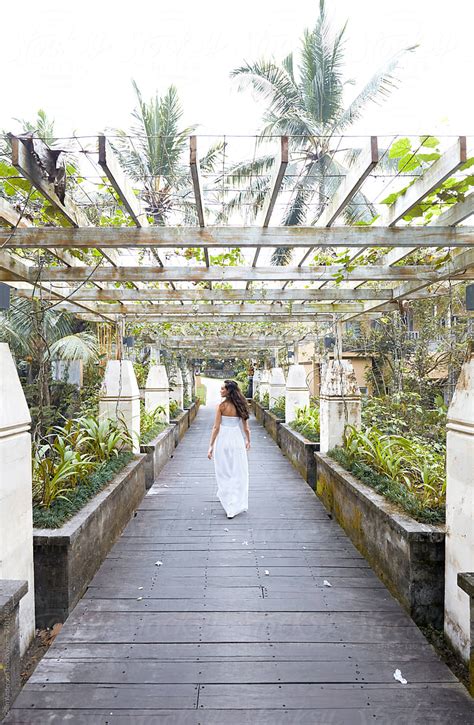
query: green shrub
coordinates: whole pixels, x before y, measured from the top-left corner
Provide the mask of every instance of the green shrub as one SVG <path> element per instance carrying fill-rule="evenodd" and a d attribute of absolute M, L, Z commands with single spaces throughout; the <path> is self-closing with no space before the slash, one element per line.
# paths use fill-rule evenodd
<path fill-rule="evenodd" d="M 157 406 L 153 411 L 146 411 L 144 404 L 141 401 L 140 432 L 140 444 L 147 444 L 152 440 L 167 427 L 167 423 L 163 419 L 166 410 L 161 406 Z"/>
<path fill-rule="evenodd" d="M 56 426 L 37 444 L 33 448 L 33 500 L 37 506 L 48 508 L 57 500 L 69 500 L 76 486 L 104 463 L 119 455 L 124 449 L 133 447 L 131 438 L 118 422 L 106 419 L 99 421 L 91 417 L 68 420 L 61 426 Z"/>
<path fill-rule="evenodd" d="M 269 411 L 274 415 L 280 420 L 285 420 L 285 413 L 286 403 L 285 396 L 280 396 L 275 402 L 273 406 Z"/>
<path fill-rule="evenodd" d="M 416 520 L 423 523 L 433 524 L 443 523 L 445 519 L 445 506 L 429 507 L 423 504 L 415 492 L 407 489 L 405 485 L 378 473 L 361 461 L 351 459 L 343 448 L 336 448 L 328 452 L 328 455 L 362 482 L 369 486 L 392 502 L 400 507 L 403 511 Z"/>
<path fill-rule="evenodd" d="M 79 481 L 75 487 L 67 491 L 67 496 L 58 497 L 47 507 L 36 503 L 33 508 L 33 525 L 38 528 L 58 528 L 82 508 L 89 500 L 109 483 L 133 458 L 133 454 L 128 451 L 124 451 L 102 464 L 92 473 Z"/>
<path fill-rule="evenodd" d="M 178 404 L 175 400 L 170 400 L 169 405 L 170 419 L 174 420 L 179 416 L 182 411 Z"/>
<path fill-rule="evenodd" d="M 270 409 L 269 408 L 269 392 L 266 392 L 261 396 L 260 405 L 266 410 Z"/>
<path fill-rule="evenodd" d="M 289 423 L 290 428 L 298 432 L 310 441 L 313 442 L 319 442 L 320 432 L 320 421 L 319 408 L 305 407 L 296 409 L 296 418 Z"/>
<path fill-rule="evenodd" d="M 400 392 L 390 396 L 378 397 L 368 397 L 363 399 L 362 422 L 367 427 L 373 427 L 384 433 L 392 435 L 407 435 L 411 440 L 414 436 L 421 441 L 429 441 L 440 453 L 445 451 L 447 409 L 441 397 L 436 397 L 432 408 L 426 408 L 422 403 L 422 398 L 418 393 Z"/>
<path fill-rule="evenodd" d="M 416 497 L 422 509 L 442 509 L 445 504 L 446 488 L 445 455 L 435 450 L 433 446 L 424 444 L 417 439 L 411 439 L 398 435 L 388 435 L 373 427 L 358 431 L 352 426 L 347 426 L 344 438 L 344 451 L 350 464 L 363 463 L 376 473 L 384 476 L 402 486 Z"/>

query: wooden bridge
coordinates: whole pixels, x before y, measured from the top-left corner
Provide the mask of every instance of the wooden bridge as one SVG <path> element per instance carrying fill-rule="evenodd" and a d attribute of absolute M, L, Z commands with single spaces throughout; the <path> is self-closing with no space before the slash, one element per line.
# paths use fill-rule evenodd
<path fill-rule="evenodd" d="M 228 521 L 215 496 L 213 467 L 206 457 L 212 411 L 203 408 L 193 427 L 144 500 L 54 643 L 18 698 L 5 723 L 110 723 L 190 725 L 301 724 L 361 725 L 374 722 L 392 725 L 438 723 L 465 724 L 474 722 L 474 706 L 467 693 L 390 594 L 263 429 L 254 422 L 249 513 Z M 408 684 L 393 679 L 398 668 Z"/>

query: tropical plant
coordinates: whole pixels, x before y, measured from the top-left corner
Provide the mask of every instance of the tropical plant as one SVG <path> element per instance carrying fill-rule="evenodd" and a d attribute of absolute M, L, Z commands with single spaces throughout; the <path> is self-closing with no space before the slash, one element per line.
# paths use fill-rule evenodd
<path fill-rule="evenodd" d="M 121 164 L 133 180 L 140 184 L 148 215 L 152 217 L 155 224 L 164 225 L 175 211 L 184 212 L 185 222 L 194 224 L 197 220 L 195 205 L 188 200 L 190 188 L 189 166 L 184 160 L 188 151 L 189 137 L 195 130 L 195 126 L 183 127 L 182 122 L 183 112 L 176 87 L 172 84 L 161 97 L 157 92 L 149 101 L 145 100 L 136 82 L 132 81 L 137 100 L 137 106 L 132 113 L 134 124 L 130 131 L 116 129 L 116 148 Z M 204 171 L 212 171 L 219 160 L 224 145 L 220 143 L 211 147 L 205 156 L 200 159 L 200 168 Z"/>
<path fill-rule="evenodd" d="M 38 300 L 25 298 L 14 298 L 8 311 L 0 314 L 0 340 L 7 342 L 13 351 L 17 361 L 24 361 L 27 367 L 26 382 L 30 384 L 34 382 L 38 388 L 39 425 L 41 429 L 41 410 L 51 404 L 51 364 L 54 359 L 70 361 L 81 360 L 86 363 L 98 358 L 97 338 L 88 328 L 80 329 L 82 323 L 78 323 L 71 315 L 57 309 L 51 309 Z"/>
<path fill-rule="evenodd" d="M 164 406 L 158 406 L 151 411 L 147 411 L 143 403 L 141 403 L 140 428 L 140 443 L 146 444 L 155 437 L 167 426 L 163 419 L 165 412 Z"/>
<path fill-rule="evenodd" d="M 171 399 L 169 403 L 170 419 L 176 419 L 181 412 L 182 412 L 177 401 Z"/>
<path fill-rule="evenodd" d="M 327 17 L 325 0 L 320 0 L 318 17 L 314 29 L 305 31 L 298 65 L 292 52 L 281 63 L 264 59 L 237 67 L 231 75 L 240 79 L 240 89 L 249 86 L 267 105 L 260 134 L 260 141 L 275 135 L 290 135 L 291 159 L 283 185 L 287 187 L 292 178 L 297 178 L 290 202 L 283 216 L 283 225 L 315 224 L 335 190 L 347 173 L 347 166 L 335 158 L 338 147 L 335 137 L 343 133 L 360 118 L 369 103 L 379 101 L 388 96 L 396 86 L 395 74 L 403 54 L 415 48 L 408 48 L 393 56 L 382 69 L 376 72 L 348 106 L 344 105 L 344 91 L 347 84 L 355 81 L 343 79 L 344 49 L 346 24 L 333 34 Z M 231 184 L 242 187 L 227 206 L 227 215 L 240 207 L 249 207 L 255 215 L 262 206 L 271 181 L 269 172 L 274 162 L 274 154 L 266 154 L 232 168 L 225 176 Z M 344 210 L 348 221 L 372 221 L 375 211 L 362 193 L 358 192 Z M 278 247 L 272 258 L 273 264 L 287 264 L 291 258 L 290 248 Z M 352 161 L 359 155 L 356 150 L 352 155 Z M 248 189 L 248 179 L 255 180 Z"/>
<path fill-rule="evenodd" d="M 89 458 L 84 456 L 63 443 L 57 440 L 52 444 L 46 443 L 35 446 L 33 452 L 33 497 L 36 502 L 45 507 L 49 507 L 57 498 L 67 498 L 67 493 L 76 485 L 78 480 L 90 470 L 91 462 Z"/>
<path fill-rule="evenodd" d="M 320 428 L 320 419 L 319 408 L 306 406 L 301 408 L 296 408 L 296 416 L 294 420 L 289 423 L 290 427 L 294 430 L 298 432 L 309 440 L 315 442 L 319 442 Z"/>
<path fill-rule="evenodd" d="M 113 456 L 117 456 L 122 449 L 129 449 L 133 447 L 132 442 L 132 438 L 125 428 L 124 424 L 119 421 L 106 418 L 100 420 L 90 417 L 85 417 L 75 420 L 76 425 L 82 432 L 82 436 L 80 440 L 80 448 L 86 455 L 90 455 L 92 460 L 100 462 L 108 460 Z"/>
<path fill-rule="evenodd" d="M 263 408 L 267 410 L 269 409 L 269 392 L 265 392 L 261 397 L 260 403 Z"/>
<path fill-rule="evenodd" d="M 285 420 L 285 416 L 286 402 L 285 396 L 282 396 L 275 400 L 272 408 L 270 408 L 270 412 L 276 416 L 279 420 Z"/>
<path fill-rule="evenodd" d="M 424 507 L 439 507 L 444 505 L 446 490 L 445 455 L 437 452 L 432 447 L 399 435 L 388 435 L 373 427 L 358 431 L 352 426 L 347 426 L 344 438 L 344 449 L 350 463 L 357 461 L 361 461 L 378 473 L 404 485 L 409 491 L 416 494 Z"/>

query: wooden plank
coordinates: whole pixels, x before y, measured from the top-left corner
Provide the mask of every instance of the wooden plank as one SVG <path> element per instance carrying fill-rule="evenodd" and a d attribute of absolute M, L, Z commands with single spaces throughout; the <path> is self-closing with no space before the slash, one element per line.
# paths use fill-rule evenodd
<path fill-rule="evenodd" d="M 388 207 L 383 217 L 383 222 L 390 228 L 403 218 L 408 212 L 458 170 L 467 160 L 467 141 L 465 136 L 460 136 L 454 145 L 429 167 L 417 181 L 408 188 L 406 192 Z"/>
<path fill-rule="evenodd" d="M 128 213 L 138 228 L 148 227 L 149 223 L 145 212 L 142 208 L 139 199 L 136 195 L 129 181 L 125 175 L 110 143 L 107 139 L 105 135 L 99 135 L 98 140 L 98 162 L 120 199 Z"/>
<path fill-rule="evenodd" d="M 264 429 L 252 422 L 250 510 L 229 522 L 215 498 L 214 467 L 201 455 L 213 419 L 213 408 L 204 408 L 127 527 L 18 699 L 6 722 L 85 722 L 95 724 L 159 721 L 178 725 L 256 722 L 263 724 L 333 722 L 349 725 L 369 719 L 389 725 L 395 722 L 423 725 L 435 719 L 457 723 L 471 722 L 474 708 L 466 693 L 402 609 L 374 575 L 304 481 L 298 477 Z M 392 679 L 397 666 L 410 683 L 403 687 Z M 328 589 L 322 585 L 323 571 L 334 585 Z M 263 578 L 263 586 L 252 584 Z"/>
<path fill-rule="evenodd" d="M 94 268 L 43 268 L 41 272 L 43 281 L 82 281 L 91 274 L 91 281 L 125 282 L 130 281 L 150 281 L 157 282 L 180 281 L 194 282 L 205 281 L 281 281 L 287 280 L 318 281 L 324 280 L 333 281 L 336 275 L 343 274 L 345 280 L 373 281 L 378 280 L 421 280 L 429 282 L 436 281 L 438 274 L 434 267 L 427 265 L 420 265 L 389 267 L 380 265 L 370 265 L 357 267 L 347 272 L 345 265 L 327 265 L 329 266 L 307 267 L 277 266 L 252 268 L 248 267 L 193 267 L 124 266 L 116 269 L 100 265 L 94 273 Z M 37 267 L 32 267 L 32 274 L 37 274 Z"/>
<path fill-rule="evenodd" d="M 474 193 L 470 193 L 463 201 L 460 201 L 450 207 L 444 212 L 430 222 L 429 222 L 428 226 L 455 226 L 474 214 Z"/>
<path fill-rule="evenodd" d="M 11 227 L 26 228 L 31 226 L 31 222 L 26 218 L 21 216 L 19 212 L 6 200 L 2 197 L 0 197 L 0 220 L 2 220 L 11 226 Z"/>
<path fill-rule="evenodd" d="M 234 304 L 230 303 L 210 305 L 206 304 L 182 305 L 161 303 L 146 307 L 140 303 L 134 304 L 106 303 L 106 304 L 98 302 L 92 305 L 96 311 L 130 315 L 136 314 L 143 315 L 161 315 L 193 316 L 234 315 L 251 316 L 267 314 L 297 318 L 302 315 L 307 316 L 312 313 L 322 312 L 363 310 L 363 303 L 357 302 L 312 303 L 304 305 L 278 305 L 251 303 Z M 71 309 L 72 302 L 61 305 L 62 309 Z"/>
<path fill-rule="evenodd" d="M 197 151 L 197 137 L 193 134 L 190 138 L 190 169 L 196 206 L 196 210 L 199 226 L 203 229 L 206 225 L 206 219 L 205 210 L 202 193 L 202 188 L 199 161 Z M 205 261 L 208 265 L 208 260 Z"/>
<path fill-rule="evenodd" d="M 62 247 L 85 248 L 98 247 L 105 249 L 162 247 L 169 248 L 186 248 L 199 246 L 208 248 L 225 247 L 236 248 L 288 246 L 298 248 L 311 246 L 352 248 L 357 247 L 410 246 L 431 247 L 438 246 L 461 247 L 474 246 L 474 228 L 469 226 L 451 227 L 424 226 L 408 227 L 385 227 L 381 226 L 359 227 L 272 227 L 266 228 L 248 227 L 169 227 L 151 226 L 147 228 L 111 227 L 62 228 L 57 227 L 17 229 L 13 238 L 7 242 L 8 234 L 3 229 L 0 233 L 0 244 L 10 248 L 28 247 L 35 248 Z"/>
<path fill-rule="evenodd" d="M 392 300 L 392 289 L 381 289 L 365 288 L 354 290 L 335 288 L 321 290 L 317 289 L 302 289 L 294 288 L 286 290 L 272 289 L 260 290 L 256 289 L 248 290 L 235 289 L 227 290 L 185 289 L 180 290 L 148 289 L 137 290 L 110 288 L 98 290 L 82 288 L 76 292 L 72 291 L 70 300 L 95 301 L 119 301 L 123 302 L 132 301 L 139 302 L 148 301 L 161 302 L 184 301 L 193 301 L 197 302 L 212 301 L 217 302 L 272 301 L 287 302 L 292 301 L 371 300 Z M 28 291 L 20 291 L 20 296 L 28 296 Z"/>

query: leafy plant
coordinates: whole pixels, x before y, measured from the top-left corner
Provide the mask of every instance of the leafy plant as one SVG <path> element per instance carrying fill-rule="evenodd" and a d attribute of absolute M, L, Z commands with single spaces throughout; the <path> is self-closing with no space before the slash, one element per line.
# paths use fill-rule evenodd
<path fill-rule="evenodd" d="M 113 456 L 117 456 L 119 452 L 126 448 L 132 448 L 132 441 L 131 437 L 120 422 L 108 418 L 99 420 L 89 417 L 77 419 L 76 423 L 83 432 L 80 445 L 82 450 L 89 455 L 95 460 L 101 462 L 108 460 Z"/>
<path fill-rule="evenodd" d="M 281 396 L 275 401 L 273 406 L 269 411 L 276 416 L 279 420 L 285 420 L 285 413 L 286 403 L 285 396 Z"/>
<path fill-rule="evenodd" d="M 140 428 L 140 442 L 144 444 L 148 443 L 154 438 L 163 430 L 166 428 L 166 424 L 163 419 L 163 415 L 165 414 L 165 409 L 161 406 L 157 406 L 153 411 L 147 411 L 142 403 L 141 405 Z"/>
<path fill-rule="evenodd" d="M 178 404 L 175 400 L 170 400 L 169 405 L 170 419 L 176 419 L 182 411 Z"/>
<path fill-rule="evenodd" d="M 403 485 L 417 497 L 423 506 L 436 508 L 444 505 L 446 490 L 445 455 L 437 452 L 432 446 L 398 435 L 388 435 L 373 427 L 358 431 L 352 426 L 347 426 L 344 438 L 344 449 L 350 463 L 357 461 L 363 462 L 376 472 Z"/>
<path fill-rule="evenodd" d="M 269 409 L 269 392 L 265 392 L 261 397 L 260 403 L 263 408 L 267 410 Z"/>
<path fill-rule="evenodd" d="M 305 407 L 296 409 L 296 418 L 292 421 L 289 424 L 292 429 L 298 432 L 312 442 L 318 442 L 320 434 L 320 419 L 319 408 L 313 408 L 306 406 Z"/>

